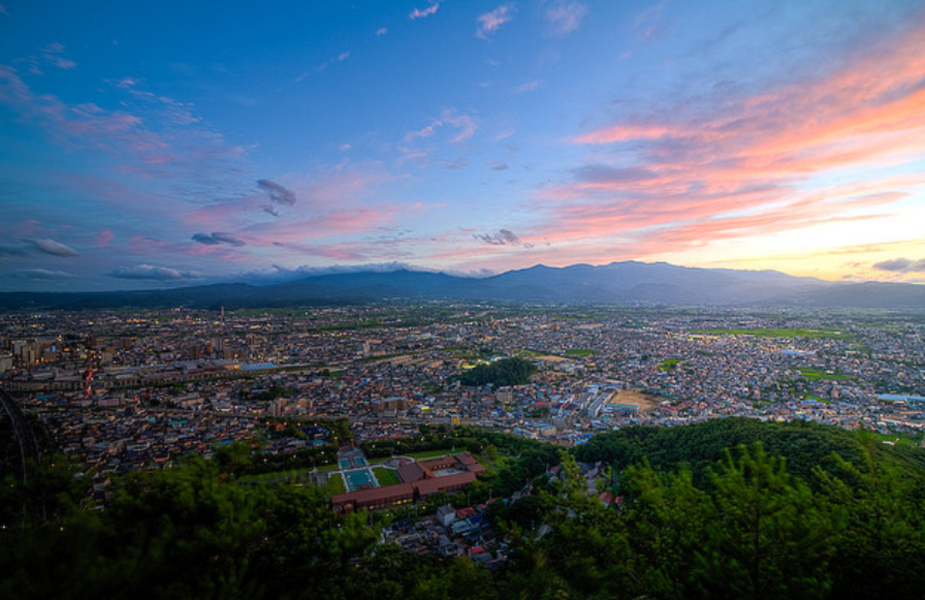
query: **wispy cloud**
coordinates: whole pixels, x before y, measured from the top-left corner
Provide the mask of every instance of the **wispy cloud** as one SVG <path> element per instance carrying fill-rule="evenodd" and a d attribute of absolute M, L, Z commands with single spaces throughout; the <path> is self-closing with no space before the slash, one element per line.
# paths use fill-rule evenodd
<path fill-rule="evenodd" d="M 346 51 L 327 60 L 317 67 L 315 72 L 320 73 L 332 65 L 346 61 L 350 56 L 350 51 Z M 300 83 L 306 79 L 309 75 L 309 72 L 304 72 L 295 79 L 296 83 Z"/>
<path fill-rule="evenodd" d="M 65 69 L 72 69 L 76 67 L 76 63 L 65 56 L 65 46 L 59 42 L 55 42 L 46 46 L 41 49 L 41 54 L 46 63 L 50 64 L 58 68 Z"/>
<path fill-rule="evenodd" d="M 475 133 L 477 129 L 477 121 L 473 116 L 462 113 L 454 109 L 444 109 L 441 113 L 440 117 L 432 119 L 430 124 L 423 128 L 409 133 L 405 135 L 405 141 L 412 141 L 416 139 L 427 138 L 433 137 L 440 128 L 447 126 L 456 129 L 456 133 L 449 141 L 454 144 L 462 142 L 472 137 Z"/>
<path fill-rule="evenodd" d="M 409 15 L 409 19 L 414 20 L 426 18 L 435 14 L 439 8 L 440 4 L 439 2 L 434 2 L 428 7 L 424 9 L 419 9 L 415 8 Z"/>
<path fill-rule="evenodd" d="M 0 103 L 13 109 L 23 121 L 38 126 L 53 140 L 70 149 L 107 154 L 119 160 L 121 175 L 129 173 L 154 179 L 176 181 L 178 196 L 190 189 L 207 185 L 213 194 L 227 186 L 229 172 L 244 153 L 243 147 L 228 145 L 223 137 L 206 126 L 189 105 L 140 88 L 136 79 L 127 78 L 113 83 L 104 91 L 115 95 L 122 109 L 110 110 L 93 103 L 68 104 L 56 96 L 36 93 L 20 78 L 17 70 L 0 64 Z"/>
<path fill-rule="evenodd" d="M 544 15 L 551 32 L 555 35 L 566 35 L 579 29 L 584 18 L 588 11 L 588 6 L 582 2 L 563 0 L 554 0 L 545 8 Z"/>
<path fill-rule="evenodd" d="M 44 253 L 56 256 L 65 257 L 73 257 L 78 256 L 78 252 L 72 248 L 54 240 L 46 238 L 44 239 L 27 239 L 26 241 L 34 246 L 35 248 Z"/>
<path fill-rule="evenodd" d="M 645 39 L 651 38 L 659 29 L 661 25 L 662 17 L 665 8 L 669 0 L 661 0 L 661 1 L 643 10 L 638 13 L 634 23 L 634 27 L 640 38 Z"/>
<path fill-rule="evenodd" d="M 237 247 L 245 246 L 247 244 L 244 241 L 230 233 L 222 232 L 214 232 L 211 234 L 197 233 L 192 236 L 192 240 L 205 245 L 214 245 L 225 244 Z"/>
<path fill-rule="evenodd" d="M 380 28 L 376 31 L 376 36 L 379 37 L 386 35 L 388 33 L 388 29 L 384 27 Z"/>
<path fill-rule="evenodd" d="M 59 42 L 54 42 L 39 49 L 38 53 L 15 59 L 14 64 L 27 66 L 29 72 L 35 75 L 43 75 L 45 67 L 53 67 L 66 70 L 74 69 L 77 65 L 75 62 L 67 57 L 65 46 Z"/>
<path fill-rule="evenodd" d="M 165 267 L 146 264 L 141 264 L 132 266 L 121 266 L 107 274 L 111 277 L 122 279 L 143 280 L 158 280 L 162 281 L 181 280 L 198 278 L 200 274 L 190 271 L 181 271 L 176 269 Z"/>
<path fill-rule="evenodd" d="M 497 31 L 505 24 L 513 20 L 514 4 L 505 4 L 492 11 L 478 16 L 477 21 L 478 25 L 476 33 L 477 37 L 487 40 L 489 36 Z"/>
<path fill-rule="evenodd" d="M 525 83 L 515 88 L 515 93 L 525 93 L 535 91 L 541 89 L 543 86 L 543 81 L 536 79 Z"/>

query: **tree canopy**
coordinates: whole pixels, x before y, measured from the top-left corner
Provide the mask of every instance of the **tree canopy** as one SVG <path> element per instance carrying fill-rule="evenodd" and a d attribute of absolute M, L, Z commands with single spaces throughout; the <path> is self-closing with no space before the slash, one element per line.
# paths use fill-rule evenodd
<path fill-rule="evenodd" d="M 482 386 L 490 383 L 499 386 L 524 385 L 538 368 L 530 361 L 521 357 L 512 357 L 498 360 L 488 364 L 482 364 L 462 373 L 459 378 L 462 384 L 472 386 Z"/>
<path fill-rule="evenodd" d="M 333 599 L 680 598 L 915 598 L 925 586 L 925 493 L 925 450 L 885 446 L 870 434 L 814 425 L 730 419 L 671 429 L 633 428 L 601 435 L 573 451 L 497 433 L 468 429 L 428 433 L 452 438 L 474 452 L 494 447 L 497 464 L 467 491 L 475 504 L 494 496 L 487 515 L 508 547 L 508 565 L 494 572 L 465 557 L 442 558 L 413 555 L 378 543 L 383 514 L 335 517 L 322 488 L 248 483 L 257 455 L 249 447 L 233 445 L 217 449 L 214 460 L 191 457 L 168 469 L 113 475 L 104 511 L 88 508 L 92 474 L 76 478 L 77 466 L 63 457 L 51 457 L 38 466 L 26 485 L 5 473 L 0 498 L 0 598 L 329 598 Z M 618 481 L 602 480 L 605 488 L 619 496 L 618 508 L 606 508 L 585 476 L 587 462 L 610 461 Z"/>

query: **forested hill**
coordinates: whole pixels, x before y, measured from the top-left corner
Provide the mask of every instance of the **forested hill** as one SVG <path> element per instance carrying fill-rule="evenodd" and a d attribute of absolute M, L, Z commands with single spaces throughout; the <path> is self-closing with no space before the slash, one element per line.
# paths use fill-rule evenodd
<path fill-rule="evenodd" d="M 596 436 L 586 444 L 575 449 L 576 459 L 589 462 L 607 461 L 619 470 L 644 461 L 656 469 L 674 469 L 687 464 L 697 485 L 709 485 L 709 469 L 724 459 L 729 451 L 760 442 L 769 455 L 785 458 L 787 472 L 809 483 L 817 482 L 818 468 L 830 473 L 841 471 L 840 461 L 844 460 L 864 469 L 868 460 L 875 460 L 880 466 L 899 470 L 904 476 L 921 483 L 925 494 L 925 450 L 907 444 L 892 446 L 878 442 L 876 435 L 870 432 L 855 432 L 807 421 L 766 422 L 745 418 L 736 417 L 709 421 L 690 426 L 669 428 L 645 426 L 630 427 Z"/>
<path fill-rule="evenodd" d="M 378 544 L 380 528 L 398 519 L 422 519 L 437 502 L 391 515 L 384 512 L 335 517 L 324 489 L 276 483 L 255 484 L 254 474 L 271 459 L 244 445 L 222 446 L 210 462 L 194 456 L 169 469 L 112 476 L 106 510 L 91 510 L 86 503 L 92 473 L 75 479 L 76 466 L 61 457 L 47 460 L 24 485 L 6 472 L 0 490 L 0 598 L 176 598 L 475 599 L 540 598 L 601 599 L 676 598 L 921 598 L 925 580 L 925 450 L 912 446 L 887 446 L 873 434 L 808 423 L 766 423 L 744 419 L 725 419 L 675 428 L 634 427 L 597 436 L 586 445 L 569 451 L 506 435 L 463 428 L 431 434 L 422 445 L 443 438 L 456 449 L 492 457 L 490 473 L 462 494 L 438 501 L 477 505 L 492 499 L 483 516 L 506 545 L 507 563 L 494 571 L 465 556 L 438 558 Z M 584 461 L 607 461 L 599 478 L 586 480 Z M 606 507 L 597 495 L 616 494 L 616 504 Z M 377 445 L 366 448 L 370 454 L 390 451 Z"/>

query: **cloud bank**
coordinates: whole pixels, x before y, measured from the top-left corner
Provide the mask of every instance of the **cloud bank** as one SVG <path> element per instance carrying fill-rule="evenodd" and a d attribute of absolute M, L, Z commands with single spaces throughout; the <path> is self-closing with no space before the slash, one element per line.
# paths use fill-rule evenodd
<path fill-rule="evenodd" d="M 122 279 L 139 280 L 158 280 L 163 281 L 182 280 L 198 278 L 200 274 L 189 271 L 182 271 L 170 268 L 145 264 L 141 264 L 133 266 L 122 266 L 117 268 L 108 274 L 111 277 Z"/>

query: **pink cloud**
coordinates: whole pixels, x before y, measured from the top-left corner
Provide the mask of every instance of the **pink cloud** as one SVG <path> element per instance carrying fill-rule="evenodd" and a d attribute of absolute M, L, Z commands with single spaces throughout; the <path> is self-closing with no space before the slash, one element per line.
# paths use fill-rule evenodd
<path fill-rule="evenodd" d="M 102 230 L 96 234 L 95 239 L 96 246 L 102 248 L 108 246 L 110 242 L 114 239 L 114 235 L 111 231 L 107 230 Z"/>
<path fill-rule="evenodd" d="M 413 20 L 422 19 L 431 16 L 435 14 L 439 8 L 440 4 L 438 3 L 434 3 L 427 8 L 422 10 L 415 8 L 409 15 L 409 19 Z"/>
<path fill-rule="evenodd" d="M 489 35 L 497 31 L 502 26 L 513 19 L 514 8 L 513 4 L 505 4 L 487 13 L 482 14 L 477 18 L 478 26 L 476 36 L 487 40 Z"/>
<path fill-rule="evenodd" d="M 907 196 L 910 190 L 925 188 L 925 174 L 884 175 L 886 167 L 911 164 L 925 156 L 925 91 L 919 83 L 925 78 L 925 55 L 921 51 L 921 39 L 925 39 L 925 26 L 919 26 L 886 47 L 855 54 L 842 68 L 816 80 L 794 82 L 755 96 L 718 100 L 704 111 L 686 111 L 686 103 L 667 115 L 643 114 L 574 137 L 572 143 L 596 148 L 590 162 L 575 171 L 573 181 L 545 189 L 541 205 L 549 214 L 549 224 L 538 230 L 561 243 L 592 239 L 633 239 L 640 253 L 657 251 L 658 244 L 674 243 L 674 250 L 716 239 L 755 236 L 828 222 L 883 217 L 882 209 Z M 837 169 L 841 185 L 822 184 L 820 177 Z"/>

